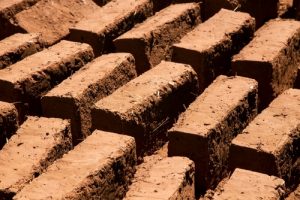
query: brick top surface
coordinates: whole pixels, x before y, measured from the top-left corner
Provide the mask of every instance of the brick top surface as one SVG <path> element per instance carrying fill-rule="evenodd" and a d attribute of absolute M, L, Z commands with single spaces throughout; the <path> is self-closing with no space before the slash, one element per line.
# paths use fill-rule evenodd
<path fill-rule="evenodd" d="M 245 60 L 254 61 L 266 62 L 273 61 L 284 48 L 288 45 L 290 41 L 296 34 L 300 37 L 300 23 L 299 21 L 284 19 L 275 19 L 268 22 L 258 30 L 257 30 L 253 39 L 246 47 L 242 49 L 240 53 L 233 57 L 233 61 Z"/>
<path fill-rule="evenodd" d="M 297 134 L 297 130 L 299 130 L 300 122 L 300 90 L 294 89 L 289 89 L 282 94 L 278 97 L 257 117 L 250 123 L 246 129 L 233 140 L 233 144 L 247 147 L 270 153 L 275 153 L 280 150 L 292 136 L 292 134 Z"/>
<path fill-rule="evenodd" d="M 64 59 L 76 56 L 76 54 L 81 53 L 85 51 L 92 51 L 91 47 L 87 44 L 65 41 L 61 41 L 61 42 L 49 48 L 37 53 L 30 56 L 4 69 L 0 70 L 0 79 L 8 82 L 15 83 L 33 75 L 34 73 L 38 73 L 54 65 L 56 65 L 60 62 L 64 61 Z"/>
<path fill-rule="evenodd" d="M 173 21 L 175 20 L 173 19 L 179 18 L 185 13 L 192 9 L 196 9 L 200 6 L 199 5 L 195 3 L 187 3 L 183 4 L 177 4 L 171 5 L 157 13 L 153 16 L 148 18 L 145 22 L 142 23 L 137 25 L 132 29 L 119 37 L 118 38 L 118 39 L 131 38 L 138 38 L 151 37 L 151 32 L 158 30 L 164 25 Z"/>
<path fill-rule="evenodd" d="M 205 137 L 210 132 L 208 131 L 212 129 L 218 124 L 227 116 L 229 112 L 232 112 L 237 105 L 245 98 L 247 97 L 249 92 L 256 90 L 258 86 L 256 81 L 252 79 L 241 77 L 227 77 L 221 75 L 188 107 L 187 111 L 182 114 L 175 125 L 172 129 L 174 131 L 180 131 L 203 136 Z"/>
<path fill-rule="evenodd" d="M 196 28 L 181 39 L 180 43 L 173 45 L 177 47 L 189 49 L 201 52 L 206 51 L 223 41 L 227 39 L 228 41 L 228 36 L 230 33 L 238 31 L 241 27 L 243 25 L 247 23 L 254 23 L 254 20 L 249 14 L 240 12 L 236 12 L 224 9 L 221 9 L 218 13 L 213 16 L 203 23 L 198 25 Z"/>
<path fill-rule="evenodd" d="M 188 65 L 181 64 L 177 63 L 163 61 L 160 64 L 136 78 L 117 90 L 111 95 L 102 99 L 96 103 L 96 108 L 106 109 L 111 111 L 120 113 L 125 114 L 129 112 L 135 107 L 134 111 L 142 112 L 148 103 L 145 106 L 145 102 L 154 102 L 163 97 L 159 96 L 161 95 L 172 92 L 172 88 L 176 88 L 180 85 L 193 74 L 194 76 L 195 74 L 194 70 Z"/>
<path fill-rule="evenodd" d="M 46 96 L 58 96 L 74 98 L 80 99 L 80 97 L 84 92 L 88 86 L 100 79 L 104 78 L 108 75 L 114 70 L 116 66 L 120 65 L 127 60 L 133 60 L 133 58 L 130 54 L 126 53 L 113 53 L 111 54 L 104 55 L 97 58 L 90 63 L 89 63 L 73 75 L 64 81 L 56 87 L 46 94 Z"/>
<path fill-rule="evenodd" d="M 124 16 L 128 15 L 132 12 L 136 12 L 135 11 L 138 7 L 142 7 L 146 4 L 150 4 L 150 0 L 116 0 L 108 3 L 104 6 L 95 11 L 92 15 L 88 16 L 86 19 L 82 20 L 71 29 L 75 29 L 82 30 L 86 31 L 101 34 L 99 33 L 104 33 L 109 27 L 117 23 L 124 18 Z"/>

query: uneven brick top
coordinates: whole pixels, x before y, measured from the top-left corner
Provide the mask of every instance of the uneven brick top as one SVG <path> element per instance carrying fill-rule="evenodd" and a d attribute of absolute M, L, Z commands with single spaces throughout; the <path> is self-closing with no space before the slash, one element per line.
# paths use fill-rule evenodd
<path fill-rule="evenodd" d="M 1 101 L 0 102 L 0 117 L 1 115 L 3 116 L 7 114 L 12 112 L 12 111 L 16 110 L 15 106 L 13 104 Z"/>
<path fill-rule="evenodd" d="M 15 33 L 17 34 L 15 34 L 0 41 L 0 56 L 3 55 L 4 55 L 10 52 L 14 52 L 20 48 L 21 47 L 29 43 L 38 43 L 39 37 L 40 35 L 35 33 L 29 34 Z"/>
<path fill-rule="evenodd" d="M 126 152 L 136 146 L 135 143 L 134 138 L 128 136 L 106 132 L 96 130 L 88 137 L 71 151 L 58 160 L 48 168 L 46 173 L 44 173 L 40 176 L 32 181 L 31 184 L 24 188 L 21 192 L 16 195 L 16 199 L 28 198 L 33 199 L 46 199 L 50 197 L 54 199 L 62 199 L 67 195 L 71 193 L 74 189 L 79 188 L 87 181 L 88 177 L 94 174 L 95 172 L 103 170 L 103 168 L 111 166 L 115 159 L 121 156 Z M 41 192 L 46 191 L 48 192 Z"/>
<path fill-rule="evenodd" d="M 243 146 L 251 148 L 270 153 L 276 154 L 276 152 L 281 150 L 284 145 L 289 141 L 293 134 L 298 134 L 300 123 L 300 90 L 293 89 L 289 89 L 282 94 L 278 97 L 260 114 L 253 120 L 245 130 L 234 139 L 232 143 L 236 145 Z"/>
<path fill-rule="evenodd" d="M 134 62 L 134 59 L 131 54 L 127 53 L 113 53 L 111 54 L 104 55 L 97 58 L 82 68 L 77 72 L 46 94 L 46 96 L 60 96 L 68 98 L 69 97 L 73 98 L 80 99 L 82 95 L 89 86 L 90 85 L 96 82 L 102 78 L 104 78 L 111 73 L 112 73 L 115 68 L 125 62 L 130 60 Z"/>
<path fill-rule="evenodd" d="M 237 168 L 234 172 L 230 178 L 227 183 L 225 183 L 221 191 L 215 194 L 213 198 L 215 200 L 226 200 L 234 198 L 235 199 L 249 199 L 247 200 L 262 199 L 266 200 L 269 199 L 280 199 L 280 192 L 283 192 L 284 180 L 278 178 L 273 176 L 269 176 L 264 174 L 259 173 L 245 170 Z"/>
<path fill-rule="evenodd" d="M 206 51 L 212 48 L 220 43 L 225 40 L 229 40 L 230 34 L 238 31 L 242 26 L 247 24 L 254 23 L 254 20 L 249 14 L 240 12 L 236 12 L 224 9 L 221 9 L 218 13 L 213 16 L 203 23 L 198 25 L 198 26 L 181 39 L 180 43 L 173 45 L 180 48 L 184 48 L 194 50 L 200 52 Z"/>
<path fill-rule="evenodd" d="M 145 5 L 150 4 L 150 0 L 115 0 L 110 2 L 104 6 L 95 10 L 93 14 L 89 15 L 86 19 L 82 20 L 72 28 L 70 29 L 77 29 L 100 34 L 105 32 L 110 29 L 109 27 L 113 26 L 123 19 L 123 18 L 131 13 L 135 12 L 139 8 L 143 8 Z"/>
<path fill-rule="evenodd" d="M 193 102 L 183 114 L 181 114 L 177 122 L 171 130 L 174 131 L 179 131 L 206 137 L 210 130 L 215 128 L 219 123 L 225 119 L 228 114 L 233 111 L 238 104 L 239 104 L 248 96 L 249 92 L 257 90 L 258 85 L 256 81 L 252 79 L 236 76 L 238 77 L 227 77 L 221 75 Z"/>
<path fill-rule="evenodd" d="M 284 48 L 286 48 L 292 38 L 300 38 L 300 23 L 299 21 L 284 19 L 274 19 L 276 20 L 271 20 L 261 27 L 260 29 L 256 31 L 255 36 L 252 41 L 235 56 L 234 55 L 233 61 L 243 60 L 264 62 L 273 61 L 280 53 Z"/>
<path fill-rule="evenodd" d="M 117 38 L 119 39 L 132 38 L 140 38 L 151 37 L 150 33 L 156 30 L 160 30 L 162 26 L 163 26 L 174 21 L 175 19 L 179 18 L 184 15 L 184 14 L 189 12 L 189 10 L 194 10 L 198 8 L 199 10 L 199 5 L 195 3 L 186 3 L 184 4 L 177 4 L 171 5 L 157 13 L 154 16 L 150 17 L 142 23 L 137 25 L 132 29 L 119 37 Z"/>
<path fill-rule="evenodd" d="M 42 160 L 46 158 L 50 149 L 56 144 L 63 138 L 60 134 L 69 126 L 69 122 L 66 120 L 51 118 L 47 118 L 29 117 L 20 127 L 17 131 L 16 135 L 12 136 L 9 141 L 3 148 L 0 153 L 0 189 L 8 189 L 15 192 L 19 190 L 20 185 L 18 184 L 23 184 L 31 180 L 34 172 L 40 167 Z"/>
<path fill-rule="evenodd" d="M 0 3 L 0 13 L 1 13 L 6 9 L 8 9 L 16 6 L 17 5 L 22 4 L 20 3 L 31 2 L 36 2 L 40 0 L 1 0 Z"/>
<path fill-rule="evenodd" d="M 185 174 L 192 169 L 193 172 L 194 165 L 193 161 L 185 157 L 171 157 L 163 158 L 157 154 L 153 156 L 149 156 L 144 158 L 144 163 L 143 163 L 137 167 L 137 171 L 134 177 L 133 182 L 128 191 L 126 195 L 125 199 L 129 200 L 158 199 L 170 199 L 178 190 L 185 181 Z"/>
<path fill-rule="evenodd" d="M 51 47 L 40 52 L 34 54 L 4 69 L 0 70 L 0 79 L 6 81 L 13 83 L 16 83 L 25 79 L 29 77 L 35 73 L 41 72 L 52 66 L 62 62 L 66 59 L 75 57 L 78 54 L 85 52 L 92 52 L 92 48 L 87 44 L 65 41 L 61 41 L 61 42 Z"/>
<path fill-rule="evenodd" d="M 193 74 L 195 75 L 194 70 L 188 65 L 181 64 L 177 63 L 163 61 L 160 64 L 131 81 L 117 90 L 109 96 L 102 99 L 96 103 L 96 109 L 98 108 L 110 110 L 112 112 L 117 112 L 123 114 L 129 113 L 130 111 L 135 112 L 142 112 L 147 106 L 151 105 L 151 102 L 159 101 L 162 97 L 159 91 L 164 95 L 172 92 L 172 88 L 176 88 L 180 85 L 185 81 Z"/>

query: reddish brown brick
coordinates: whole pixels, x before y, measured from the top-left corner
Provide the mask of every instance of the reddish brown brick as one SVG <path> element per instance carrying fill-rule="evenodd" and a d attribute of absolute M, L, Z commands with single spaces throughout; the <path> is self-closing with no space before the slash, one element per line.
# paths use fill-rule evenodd
<path fill-rule="evenodd" d="M 71 119 L 71 123 L 73 139 L 75 144 L 79 142 L 90 134 L 91 124 L 91 109 L 95 102 L 108 95 L 127 82 L 136 77 L 135 65 L 133 56 L 127 53 L 114 53 L 101 56 L 85 66 L 69 78 L 64 81 L 49 92 L 42 98 L 42 107 L 44 116 Z"/>
<path fill-rule="evenodd" d="M 277 17 L 278 11 L 279 0 L 203 0 L 203 11 L 204 19 L 208 19 L 209 18 L 219 11 L 221 8 L 225 8 L 231 10 L 235 10 L 249 13 L 250 15 L 256 19 L 256 23 L 257 27 L 263 26 L 264 22 Z"/>
<path fill-rule="evenodd" d="M 38 34 L 25 34 L 17 33 L 0 41 L 0 69 L 2 69 L 21 60 L 26 57 L 35 53 L 41 50 L 42 50 L 43 46 L 39 38 L 41 36 Z"/>
<path fill-rule="evenodd" d="M 250 170 L 277 176 L 284 179 L 287 185 L 290 185 L 293 178 L 292 174 L 294 163 L 299 155 L 300 133 L 300 90 L 294 89 L 289 89 L 278 97 L 249 124 L 246 129 L 233 140 L 230 151 L 230 165 L 233 170 L 236 167 Z"/>
<path fill-rule="evenodd" d="M 84 42 L 89 44 L 93 47 L 95 55 L 100 55 L 105 52 L 111 51 L 112 45 L 112 40 L 129 30 L 136 24 L 141 22 L 153 14 L 153 4 L 151 0 L 117 0 L 109 3 L 103 7 L 97 10 L 91 15 L 74 26 L 75 27 L 70 28 L 70 35 L 69 39 L 73 41 Z"/>
<path fill-rule="evenodd" d="M 13 134 L 14 134 L 18 127 L 18 113 L 16 107 L 12 104 L 0 101 L 0 150 L 3 146 Z"/>
<path fill-rule="evenodd" d="M 40 175 L 50 165 L 57 159 L 72 148 L 70 126 L 69 122 L 66 120 L 51 118 L 47 118 L 29 117 L 20 127 L 16 134 L 9 141 L 0 152 L 0 199 L 8 199 L 19 191 L 34 178 Z"/>
<path fill-rule="evenodd" d="M 0 70 L 0 100 L 11 102 L 21 102 L 29 104 L 29 109 L 30 113 L 41 113 L 40 102 L 40 97 L 56 85 L 76 71 L 93 58 L 93 54 L 92 49 L 89 45 L 66 41 L 62 41 L 54 46 L 32 55 L 4 69 Z"/>
<path fill-rule="evenodd" d="M 117 51 L 122 52 L 128 52 L 134 55 L 136 62 L 138 74 L 140 74 L 157 65 L 163 60 L 170 60 L 171 56 L 171 47 L 174 42 L 179 42 L 180 38 L 184 35 L 200 22 L 200 6 L 195 3 L 188 3 L 184 4 L 177 4 L 171 5 L 157 13 L 152 17 L 148 18 L 145 22 L 137 25 L 132 29 L 113 41 Z"/>
<path fill-rule="evenodd" d="M 36 3 L 41 0 L 1 0 L 0 3 L 0 27 L 1 29 L 0 34 L 0 38 L 2 39 L 17 32 L 22 31 L 19 27 L 16 26 L 12 23 L 11 22 L 16 14 L 26 9 L 27 9 Z"/>
<path fill-rule="evenodd" d="M 146 72 L 117 90 L 111 95 L 102 99 L 96 103 L 95 107 L 92 112 L 93 129 L 105 130 L 134 136 L 136 140 L 138 153 L 140 155 L 146 152 L 150 152 L 159 146 L 161 141 L 166 139 L 166 131 L 176 119 L 179 113 L 183 111 L 186 106 L 193 100 L 198 93 L 198 84 L 196 75 L 194 71 L 190 66 L 171 62 L 162 62 L 157 66 Z"/>
<path fill-rule="evenodd" d="M 248 124 L 257 114 L 257 82 L 251 79 L 240 77 L 233 77 L 219 76 L 188 108 L 179 118 L 177 122 L 174 126 L 168 133 L 169 140 L 168 151 L 169 156 L 185 156 L 193 160 L 196 166 L 196 185 L 200 192 L 210 188 L 215 187 L 221 179 L 225 177 L 228 173 L 228 161 L 230 144 L 233 138 L 245 128 Z"/>
<path fill-rule="evenodd" d="M 300 22 L 293 20 L 275 19 L 277 20 L 272 20 L 267 23 L 256 32 L 253 40 L 244 48 L 243 48 L 239 54 L 233 57 L 232 66 L 233 70 L 237 75 L 249 77 L 257 80 L 259 84 L 260 109 L 264 108 L 277 96 L 285 90 L 293 86 L 297 73 L 298 62 L 300 62 L 300 51 L 299 47 L 300 39 Z"/>
<path fill-rule="evenodd" d="M 287 200 L 299 200 L 300 198 L 300 183 L 299 186 L 292 192 L 291 193 L 286 199 Z"/>
<path fill-rule="evenodd" d="M 259 199 L 263 200 L 276 199 L 283 199 L 285 193 L 285 189 L 284 180 L 276 177 L 254 172 L 241 169 L 236 169 L 229 179 L 222 187 L 218 188 L 219 191 L 215 193 L 213 197 L 209 199 L 215 200 L 219 200 L 238 199 Z"/>
<path fill-rule="evenodd" d="M 172 61 L 189 64 L 193 67 L 199 76 L 200 87 L 203 91 L 219 74 L 229 74 L 230 72 L 231 56 L 238 52 L 241 48 L 249 42 L 254 32 L 255 22 L 253 18 L 249 14 L 222 9 L 222 10 L 208 20 L 203 23 L 198 25 L 195 29 L 182 38 L 181 41 L 173 46 L 173 50 Z"/>
<path fill-rule="evenodd" d="M 87 199 L 122 199 L 126 192 L 131 179 L 135 171 L 136 158 L 135 143 L 132 137 L 101 131 L 96 131 L 85 140 L 64 156 L 49 167 L 45 173 L 35 179 L 15 196 L 14 200 L 25 199 L 76 199 L 80 200 Z"/>
<path fill-rule="evenodd" d="M 137 171 L 132 181 L 132 185 L 130 185 L 129 190 L 126 194 L 125 200 L 133 200 L 156 199 L 195 199 L 194 177 L 194 173 L 195 167 L 193 162 L 187 158 L 181 157 L 171 157 L 163 158 L 157 155 L 153 155 L 145 158 L 143 163 L 137 167 Z"/>

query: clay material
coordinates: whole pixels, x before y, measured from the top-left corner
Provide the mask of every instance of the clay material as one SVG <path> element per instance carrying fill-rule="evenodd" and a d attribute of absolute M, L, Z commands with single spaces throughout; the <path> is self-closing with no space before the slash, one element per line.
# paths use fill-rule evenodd
<path fill-rule="evenodd" d="M 200 84 L 200 88 L 202 92 L 219 74 L 230 74 L 231 55 L 232 56 L 240 51 L 239 50 L 251 40 L 255 27 L 255 21 L 249 14 L 222 9 L 214 16 L 203 23 L 198 25 L 195 29 L 182 38 L 179 43 L 173 46 L 173 50 L 172 61 L 189 64 L 194 68 L 198 75 Z"/>
<path fill-rule="evenodd" d="M 73 41 L 89 43 L 93 47 L 95 55 L 101 55 L 101 54 L 112 50 L 112 40 L 129 30 L 136 24 L 141 22 L 153 14 L 153 4 L 151 0 L 116 0 L 109 3 L 103 7 L 96 10 L 93 14 L 88 16 L 86 20 L 81 20 L 78 24 L 70 29 L 70 35 L 69 39 Z"/>
<path fill-rule="evenodd" d="M 101 131 L 96 131 L 85 140 L 64 156 L 49 167 L 45 173 L 35 179 L 13 198 L 14 200 L 25 199 L 35 200 L 40 199 L 70 199 L 74 200 L 105 199 L 122 199 L 128 187 L 128 185 L 135 171 L 136 158 L 135 145 L 134 139 L 132 137 Z"/>
<path fill-rule="evenodd" d="M 164 200 L 181 199 L 195 199 L 194 182 L 194 175 L 195 167 L 193 162 L 187 158 L 181 157 L 173 157 L 163 158 L 158 155 L 153 155 L 145 158 L 143 163 L 137 167 L 137 171 L 133 179 L 133 184 L 129 186 L 129 190 L 126 194 L 125 200 L 131 200 L 160 199 Z"/>
<path fill-rule="evenodd" d="M 41 50 L 42 50 L 43 46 L 39 38 L 41 36 L 38 34 L 25 34 L 17 33 L 0 41 L 0 69 L 2 69 L 23 59 L 26 57 L 31 55 Z"/>
<path fill-rule="evenodd" d="M 125 134 L 135 137 L 137 144 L 137 150 L 139 155 L 153 150 L 159 146 L 162 141 L 166 140 L 166 135 L 165 131 L 173 124 L 179 114 L 190 102 L 194 100 L 198 93 L 198 84 L 196 75 L 194 71 L 190 66 L 186 65 L 169 62 L 163 62 L 120 88 L 111 95 L 102 99 L 96 103 L 95 107 L 92 112 L 93 128 Z"/>
<path fill-rule="evenodd" d="M 28 104 L 29 108 L 29 113 L 36 114 L 41 113 L 40 101 L 40 97 L 56 85 L 82 67 L 84 64 L 93 59 L 93 53 L 91 48 L 89 45 L 66 41 L 62 41 L 54 46 L 32 55 L 4 69 L 0 70 L 0 100 L 11 102 L 22 102 Z"/>
<path fill-rule="evenodd" d="M 14 134 L 18 127 L 19 122 L 18 121 L 18 113 L 16 107 L 12 104 L 0 101 L 0 151 L 1 149 L 6 142 L 7 144 L 8 139 Z"/>
<path fill-rule="evenodd" d="M 171 5 L 157 13 L 153 17 L 149 17 L 145 22 L 137 25 L 132 29 L 114 40 L 114 44 L 118 52 L 128 52 L 134 55 L 136 61 L 137 71 L 140 74 L 157 65 L 163 60 L 171 60 L 171 47 L 174 42 L 179 42 L 180 38 L 184 35 L 200 22 L 200 6 L 195 3 L 188 3 L 186 4 L 177 4 Z"/>
<path fill-rule="evenodd" d="M 300 51 L 299 47 L 300 39 L 300 22 L 293 20 L 276 19 L 268 22 L 256 32 L 253 40 L 244 48 L 243 48 L 239 54 L 233 57 L 232 66 L 233 70 L 237 75 L 249 77 L 257 80 L 259 84 L 259 89 L 260 109 L 264 108 L 277 96 L 287 89 L 293 86 L 297 73 L 298 64 L 300 61 Z"/>
<path fill-rule="evenodd" d="M 73 141 L 75 145 L 91 134 L 91 109 L 95 102 L 106 96 L 110 95 L 112 92 L 132 79 L 136 77 L 136 73 L 133 55 L 125 53 L 114 53 L 101 56 L 89 63 L 49 92 L 42 98 L 42 107 L 44 116 L 71 119 Z"/>
<path fill-rule="evenodd" d="M 273 101 L 268 108 L 267 108 L 252 121 L 247 128 L 232 141 L 230 152 L 230 165 L 232 169 L 237 167 L 259 172 L 277 176 L 284 179 L 289 187 L 293 178 L 300 179 L 293 176 L 292 172 L 294 163 L 299 156 L 300 132 L 300 90 L 293 89 L 289 89 L 282 94 Z"/>
<path fill-rule="evenodd" d="M 50 165 L 57 159 L 72 148 L 70 126 L 69 122 L 66 120 L 51 118 L 47 118 L 29 117 L 20 127 L 16 134 L 9 141 L 0 152 L 0 199 L 9 199 L 19 191 L 27 184 L 42 173 Z"/>
<path fill-rule="evenodd" d="M 188 108 L 179 118 L 177 122 L 174 126 L 168 133 L 169 140 L 168 151 L 169 156 L 185 156 L 193 160 L 196 166 L 196 186 L 199 191 L 205 191 L 206 189 L 213 188 L 228 174 L 228 165 L 229 149 L 231 142 L 236 135 L 240 133 L 257 114 L 257 81 L 242 77 L 233 77 L 219 76 Z"/>
<path fill-rule="evenodd" d="M 241 169 L 236 169 L 228 181 L 224 185 L 223 187 L 219 188 L 219 192 L 216 192 L 214 196 L 210 199 L 213 200 L 244 199 L 258 199 L 262 200 L 279 199 L 283 199 L 284 195 L 284 188 L 285 190 L 284 180 L 276 177 L 254 172 Z"/>

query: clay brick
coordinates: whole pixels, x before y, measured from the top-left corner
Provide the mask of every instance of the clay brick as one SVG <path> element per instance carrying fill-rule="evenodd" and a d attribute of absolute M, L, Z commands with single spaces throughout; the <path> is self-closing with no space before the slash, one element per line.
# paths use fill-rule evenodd
<path fill-rule="evenodd" d="M 17 13 L 22 11 L 30 7 L 39 1 L 41 0 L 1 0 L 0 3 L 0 29 L 1 27 L 0 35 L 0 39 L 2 39 L 11 35 L 14 33 L 21 31 L 19 28 L 15 26 L 10 22 Z"/>
<path fill-rule="evenodd" d="M 158 155 L 153 155 L 145 158 L 143 163 L 137 167 L 137 170 L 132 182 L 134 183 L 130 185 L 129 190 L 126 194 L 125 200 L 133 200 L 156 199 L 195 199 L 194 179 L 194 175 L 195 167 L 193 162 L 187 158 L 181 157 L 171 157 L 163 158 Z"/>
<path fill-rule="evenodd" d="M 287 200 L 299 200 L 300 198 L 300 183 L 299 186 L 292 192 L 290 194 L 286 199 Z"/>
<path fill-rule="evenodd" d="M 93 58 L 93 53 L 91 48 L 89 45 L 66 41 L 62 41 L 54 46 L 32 55 L 4 69 L 0 70 L 0 100 L 11 102 L 19 102 L 28 103 L 30 113 L 40 113 L 40 97 L 56 85 L 76 71 Z"/>
<path fill-rule="evenodd" d="M 3 146 L 12 135 L 14 134 L 18 127 L 18 113 L 16 107 L 12 104 L 0 101 L 0 150 Z"/>
<path fill-rule="evenodd" d="M 0 152 L 0 199 L 9 199 L 19 191 L 34 178 L 38 176 L 45 171 L 46 168 L 72 148 L 70 126 L 69 122 L 66 120 L 51 118 L 47 118 L 29 117 L 20 127 L 17 132 L 9 141 Z"/>
<path fill-rule="evenodd" d="M 238 75 L 256 79 L 259 84 L 259 90 L 260 108 L 264 108 L 277 96 L 285 90 L 293 86 L 297 73 L 298 62 L 300 62 L 300 51 L 299 47 L 300 39 L 300 22 L 292 20 L 276 19 L 278 20 L 272 20 L 268 22 L 256 32 L 253 40 L 244 48 L 243 48 L 239 54 L 233 57 L 232 64 L 233 71 Z"/>
<path fill-rule="evenodd" d="M 109 95 L 118 88 L 137 76 L 136 73 L 133 55 L 125 53 L 115 53 L 101 56 L 91 62 L 82 68 L 76 73 L 64 81 L 49 92 L 42 98 L 42 102 L 43 116 L 64 118 L 71 119 L 71 125 L 72 129 L 73 141 L 76 144 L 84 138 L 90 135 L 91 123 L 91 108 L 94 104 L 96 102 L 102 98 Z"/>
<path fill-rule="evenodd" d="M 226 200 L 234 198 L 235 199 L 259 199 L 263 200 L 276 199 L 283 199 L 284 195 L 284 188 L 285 190 L 284 180 L 276 177 L 254 172 L 241 169 L 236 169 L 227 182 L 219 189 L 220 191 L 215 193 L 215 195 L 209 199 L 216 200 Z"/>
<path fill-rule="evenodd" d="M 133 54 L 135 58 L 138 74 L 140 74 L 157 65 L 163 60 L 171 60 L 171 45 L 176 42 L 196 25 L 200 22 L 200 6 L 195 3 L 187 3 L 185 4 L 177 4 L 171 5 L 157 13 L 153 16 L 148 18 L 145 22 L 137 25 L 132 29 L 114 40 L 114 44 L 117 52 L 128 52 Z"/>
<path fill-rule="evenodd" d="M 46 172 L 34 180 L 15 196 L 14 200 L 23 199 L 74 199 L 82 200 L 89 199 L 122 199 L 126 192 L 130 181 L 135 171 L 136 158 L 135 145 L 134 139 L 131 137 L 107 132 L 95 131 L 81 143 L 48 168 Z"/>
<path fill-rule="evenodd" d="M 246 12 L 256 19 L 256 26 L 258 27 L 262 26 L 265 22 L 273 18 L 277 18 L 278 10 L 279 0 L 203 0 L 203 15 L 205 20 L 209 18 L 219 11 L 222 8 L 244 12 Z"/>
<path fill-rule="evenodd" d="M 172 61 L 189 64 L 193 67 L 199 76 L 200 87 L 203 91 L 219 74 L 229 74 L 231 61 L 231 56 L 239 52 L 240 49 L 249 42 L 254 32 L 255 21 L 248 13 L 235 12 L 223 9 L 204 23 L 198 25 L 195 29 L 182 38 L 181 41 L 173 46 L 173 50 Z"/>
<path fill-rule="evenodd" d="M 38 34 L 24 34 L 18 33 L 4 39 L 0 41 L 0 69 L 2 69 L 23 59 L 28 56 L 33 54 L 41 50 L 42 50 L 43 46 L 39 38 L 41 36 Z"/>
<path fill-rule="evenodd" d="M 42 40 L 46 46 L 50 46 L 56 44 L 61 40 L 67 37 L 69 33 L 69 28 L 73 26 L 81 20 L 88 16 L 92 13 L 96 11 L 99 7 L 93 0 L 79 0 L 73 1 L 51 0 L 42 0 L 37 3 L 28 9 L 22 11 L 15 15 L 14 20 L 10 20 L 10 23 L 19 29 L 19 31 L 31 33 L 41 33 Z"/>
<path fill-rule="evenodd" d="M 300 133 L 300 90 L 294 89 L 289 89 L 278 97 L 249 124 L 246 129 L 233 140 L 230 150 L 230 165 L 233 170 L 236 167 L 250 170 L 277 176 L 284 179 L 287 185 L 291 185 L 293 165 L 299 155 Z"/>
<path fill-rule="evenodd" d="M 184 110 L 185 104 L 186 106 L 193 101 L 198 93 L 198 84 L 196 74 L 190 66 L 171 62 L 163 62 L 125 85 L 117 90 L 111 95 L 102 99 L 96 103 L 95 107 L 92 111 L 92 119 L 93 129 L 105 130 L 120 133 L 127 134 L 135 137 L 137 144 L 137 150 L 139 155 L 154 150 L 159 146 L 161 141 L 165 139 L 166 130 L 170 127 L 180 112 Z"/>
<path fill-rule="evenodd" d="M 228 161 L 230 144 L 236 135 L 240 133 L 257 114 L 257 82 L 251 79 L 240 77 L 233 77 L 219 76 L 188 108 L 179 118 L 173 128 L 169 130 L 168 135 L 169 139 L 168 152 L 168 156 L 185 156 L 193 160 L 196 166 L 196 185 L 199 191 L 215 187 L 221 179 L 225 177 L 228 173 Z"/>
<path fill-rule="evenodd" d="M 78 23 L 75 27 L 70 28 L 70 34 L 69 39 L 73 41 L 84 42 L 89 44 L 93 47 L 95 55 L 100 55 L 105 52 L 111 51 L 112 45 L 112 41 L 119 36 L 132 28 L 136 24 L 141 22 L 153 14 L 153 4 L 151 0 L 117 0 L 109 3 L 103 7 L 98 9 L 94 13 Z"/>

